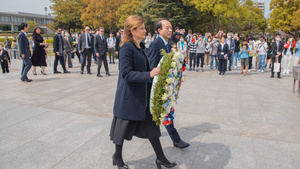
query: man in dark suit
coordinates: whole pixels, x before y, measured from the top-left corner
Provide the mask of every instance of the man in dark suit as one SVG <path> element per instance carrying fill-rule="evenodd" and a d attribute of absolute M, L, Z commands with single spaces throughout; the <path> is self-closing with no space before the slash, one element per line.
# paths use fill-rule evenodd
<path fill-rule="evenodd" d="M 271 78 L 274 78 L 274 64 L 278 59 L 278 63 L 280 63 L 280 69 L 278 73 L 277 72 L 277 77 L 280 78 L 281 78 L 280 74 L 281 70 L 281 66 L 282 54 L 284 46 L 283 42 L 282 42 L 279 33 L 276 37 L 274 43 L 273 41 L 271 45 L 272 57 L 272 63 L 271 74 Z"/>
<path fill-rule="evenodd" d="M 9 66 L 11 63 L 10 58 L 8 53 L 9 52 L 5 50 L 3 46 L 4 45 L 0 45 L 0 59 L 2 71 L 4 73 L 9 73 Z"/>
<path fill-rule="evenodd" d="M 22 23 L 20 26 L 21 31 L 18 36 L 18 40 L 19 48 L 20 55 L 23 61 L 21 76 L 21 80 L 24 82 L 31 82 L 32 80 L 27 77 L 27 74 L 32 66 L 31 58 L 30 60 L 31 55 L 28 38 L 27 37 L 28 26 L 26 23 Z"/>
<path fill-rule="evenodd" d="M 58 60 L 59 62 L 60 60 L 60 63 L 63 69 L 64 73 L 71 73 L 66 69 L 63 55 L 64 51 L 64 43 L 63 38 L 61 34 L 62 33 L 62 29 L 61 28 L 57 28 L 56 33 L 55 37 L 54 35 L 53 46 L 53 50 L 55 54 L 54 67 L 54 74 L 60 73 L 62 72 L 57 71 Z"/>
<path fill-rule="evenodd" d="M 108 49 L 107 40 L 105 36 L 104 35 L 104 29 L 102 26 L 99 30 L 99 35 L 96 36 L 95 47 L 96 54 L 97 60 L 97 66 L 98 64 L 97 71 L 97 77 L 102 77 L 101 73 L 100 72 L 102 64 L 103 61 L 104 65 L 107 77 L 108 76 L 110 76 L 107 60 L 107 55 Z"/>
<path fill-rule="evenodd" d="M 85 29 L 85 33 L 82 33 L 79 39 L 78 46 L 79 44 L 79 52 L 81 55 L 81 74 L 85 73 L 84 72 L 84 68 L 86 64 L 86 60 L 87 62 L 87 72 L 88 74 L 92 74 L 90 69 L 91 65 L 92 53 L 93 55 L 94 47 L 94 37 L 91 33 L 90 35 L 90 27 L 86 26 Z"/>
<path fill-rule="evenodd" d="M 160 54 L 161 49 L 165 49 L 167 53 L 171 52 L 171 46 L 168 42 L 172 35 L 172 27 L 171 23 L 167 20 L 164 19 L 159 21 L 156 25 L 156 30 L 159 34 L 157 38 L 151 44 L 149 48 L 148 56 L 150 61 L 150 70 L 151 70 L 156 67 L 163 56 Z M 173 124 L 165 126 L 173 142 L 175 147 L 181 148 L 185 148 L 189 146 L 189 144 L 183 141 L 180 137 L 175 127 L 174 126 L 174 122 L 171 123 Z"/>

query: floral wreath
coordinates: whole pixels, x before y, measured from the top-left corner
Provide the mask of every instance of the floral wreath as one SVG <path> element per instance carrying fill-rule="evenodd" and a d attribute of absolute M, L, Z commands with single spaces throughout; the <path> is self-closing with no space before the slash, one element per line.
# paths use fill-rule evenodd
<path fill-rule="evenodd" d="M 185 56 L 181 52 L 177 51 L 168 53 L 162 48 L 161 53 L 163 56 L 158 65 L 160 68 L 160 73 L 154 77 L 151 91 L 150 104 L 150 113 L 151 111 L 153 121 L 158 125 L 163 124 L 164 126 L 171 125 L 174 118 L 175 111 L 174 107 L 177 102 L 179 92 L 181 85 L 182 75 L 186 68 L 185 60 Z"/>

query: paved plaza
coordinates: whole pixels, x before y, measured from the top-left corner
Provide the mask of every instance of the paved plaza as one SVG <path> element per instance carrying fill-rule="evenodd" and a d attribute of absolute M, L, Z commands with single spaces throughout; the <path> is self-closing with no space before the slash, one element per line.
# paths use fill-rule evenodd
<path fill-rule="evenodd" d="M 161 127 L 162 135 L 161 140 L 164 151 L 169 159 L 178 163 L 177 169 L 300 169 L 300 99 L 292 91 L 292 80 L 291 76 L 285 76 L 281 79 L 269 79 L 270 73 L 263 73 L 252 72 L 247 76 L 241 76 L 237 70 L 220 77 L 217 72 L 208 70 L 204 72 L 185 72 L 185 81 L 180 92 L 180 98 L 176 107 L 175 125 L 183 139 L 192 145 L 186 149 L 182 150 L 173 147 L 172 143 L 165 129 Z M 47 76 L 39 75 L 34 77 L 31 70 L 28 77 L 33 79 L 33 83 L 24 83 L 20 81 L 20 62 L 13 60 L 12 73 L 0 75 L 0 169 L 113 169 L 111 157 L 114 151 L 114 146 L 109 139 L 109 133 L 118 74 L 117 65 L 110 65 L 112 77 L 96 78 L 96 64 L 92 68 L 93 75 L 80 75 L 78 60 L 73 59 L 75 66 L 70 70 L 72 74 L 52 74 L 52 65 L 47 68 Z M 129 164 L 131 169 L 155 169 L 155 155 L 148 140 L 135 138 L 130 142 L 124 142 L 124 161 Z"/>

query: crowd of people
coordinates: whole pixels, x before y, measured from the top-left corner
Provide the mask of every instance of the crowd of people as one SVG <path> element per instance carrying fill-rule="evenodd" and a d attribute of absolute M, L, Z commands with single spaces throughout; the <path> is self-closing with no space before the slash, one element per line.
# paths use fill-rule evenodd
<path fill-rule="evenodd" d="M 211 33 L 199 34 L 201 33 L 192 33 L 192 30 L 185 31 L 185 29 L 176 28 L 169 42 L 172 48 L 176 48 L 186 56 L 186 60 L 189 66 L 188 71 L 204 71 L 206 67 L 212 70 L 219 70 L 219 74 L 223 75 L 228 71 L 235 69 L 240 69 L 241 74 L 247 75 L 252 70 L 256 70 L 259 72 L 265 72 L 268 67 L 272 73 L 271 77 L 274 77 L 274 65 L 280 79 L 280 72 L 289 75 L 293 66 L 300 65 L 300 38 L 296 42 L 295 38 L 282 39 L 278 34 L 275 38 L 269 39 L 262 37 L 255 39 L 256 38 L 239 37 L 239 33 L 225 33 L 221 31 L 214 35 Z M 55 57 L 53 67 L 53 73 L 62 73 L 56 69 L 59 61 L 64 73 L 69 73 L 68 69 L 73 67 L 72 61 L 76 55 L 81 66 L 80 74 L 84 74 L 85 66 L 87 74 L 92 74 L 90 67 L 93 61 L 97 66 L 97 77 L 103 77 L 100 72 L 103 62 L 105 69 L 106 76 L 110 76 L 109 67 L 107 57 L 109 58 L 109 64 L 115 64 L 117 59 L 124 30 L 120 29 L 116 34 L 110 32 L 108 37 L 105 36 L 103 27 L 92 30 L 87 26 L 84 30 L 78 33 L 70 33 L 58 27 L 53 42 L 53 49 Z M 44 67 L 47 67 L 47 59 L 49 44 L 47 44 L 41 34 L 41 28 L 37 26 L 34 29 L 31 37 L 27 37 L 27 33 L 23 34 L 29 39 L 29 47 L 31 47 L 30 60 L 33 67 L 33 75 L 37 75 L 36 67 L 41 67 L 41 75 L 47 75 Z M 11 63 L 11 59 L 21 59 L 20 46 L 16 36 L 12 41 L 8 37 L 0 48 L 1 53 L 0 57 L 2 72 L 7 74 Z M 142 41 L 145 45 L 146 54 L 151 44 L 158 36 L 157 32 L 153 35 L 149 32 L 144 40 Z M 273 63 L 280 63 L 279 71 L 277 64 Z M 9 57 L 6 57 L 6 51 Z"/>

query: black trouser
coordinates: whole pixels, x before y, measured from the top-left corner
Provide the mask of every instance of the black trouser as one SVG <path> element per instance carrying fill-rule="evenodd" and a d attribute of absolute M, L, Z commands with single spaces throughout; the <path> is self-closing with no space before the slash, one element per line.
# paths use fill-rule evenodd
<path fill-rule="evenodd" d="M 59 60 L 62 67 L 64 71 L 66 71 L 65 64 L 64 65 L 64 60 L 63 53 L 60 53 L 59 57 L 56 53 L 55 55 L 54 66 L 54 72 L 58 71 L 57 70 L 58 60 Z"/>
<path fill-rule="evenodd" d="M 229 66 L 229 70 L 231 70 L 233 60 L 231 59 L 232 55 L 233 52 L 229 51 L 228 56 Z M 227 64 L 226 62 L 226 66 L 227 68 Z"/>
<path fill-rule="evenodd" d="M 193 68 L 191 67 L 195 68 L 195 63 L 196 53 L 190 53 L 190 59 L 189 57 L 190 61 L 190 68 Z"/>
<path fill-rule="evenodd" d="M 276 57 L 272 57 L 272 62 L 271 75 L 274 76 L 274 63 L 276 62 L 277 64 L 277 60 Z M 278 63 L 280 63 L 280 70 L 277 74 L 278 77 L 280 77 L 281 68 L 281 64 L 282 56 L 281 54 L 278 58 Z"/>
<path fill-rule="evenodd" d="M 104 54 L 100 54 L 99 58 L 98 56 L 97 59 L 97 63 L 98 67 L 97 68 L 97 74 L 100 74 L 100 70 L 102 65 L 102 61 L 104 63 L 104 67 L 105 67 L 106 74 L 110 72 L 109 71 L 107 60 L 107 56 L 106 53 Z"/>
<path fill-rule="evenodd" d="M 92 54 L 92 50 L 91 48 L 89 49 L 84 49 L 83 53 L 82 53 L 80 61 L 81 61 L 81 71 L 84 72 L 84 68 L 86 65 L 86 60 L 87 62 L 87 72 L 89 73 L 92 71 L 90 70 L 91 64 Z"/>
<path fill-rule="evenodd" d="M 227 65 L 227 60 L 225 59 L 219 59 L 219 72 L 221 73 L 225 73 Z"/>
<path fill-rule="evenodd" d="M 204 64 L 204 60 L 205 54 L 203 53 L 197 53 L 197 58 L 196 63 L 197 67 L 199 67 L 200 61 L 201 59 L 201 67 L 202 69 Z"/>
<path fill-rule="evenodd" d="M 175 127 L 174 126 L 174 122 L 173 120 L 171 125 L 168 125 L 164 127 L 168 130 L 167 131 L 173 142 L 178 143 L 181 139 Z"/>
<path fill-rule="evenodd" d="M 249 70 L 253 69 L 252 68 L 253 63 L 252 65 L 252 63 L 253 57 L 249 57 Z"/>
<path fill-rule="evenodd" d="M 8 61 L 4 60 L 5 61 L 1 62 L 1 66 L 3 74 L 4 73 L 9 73 Z"/>

